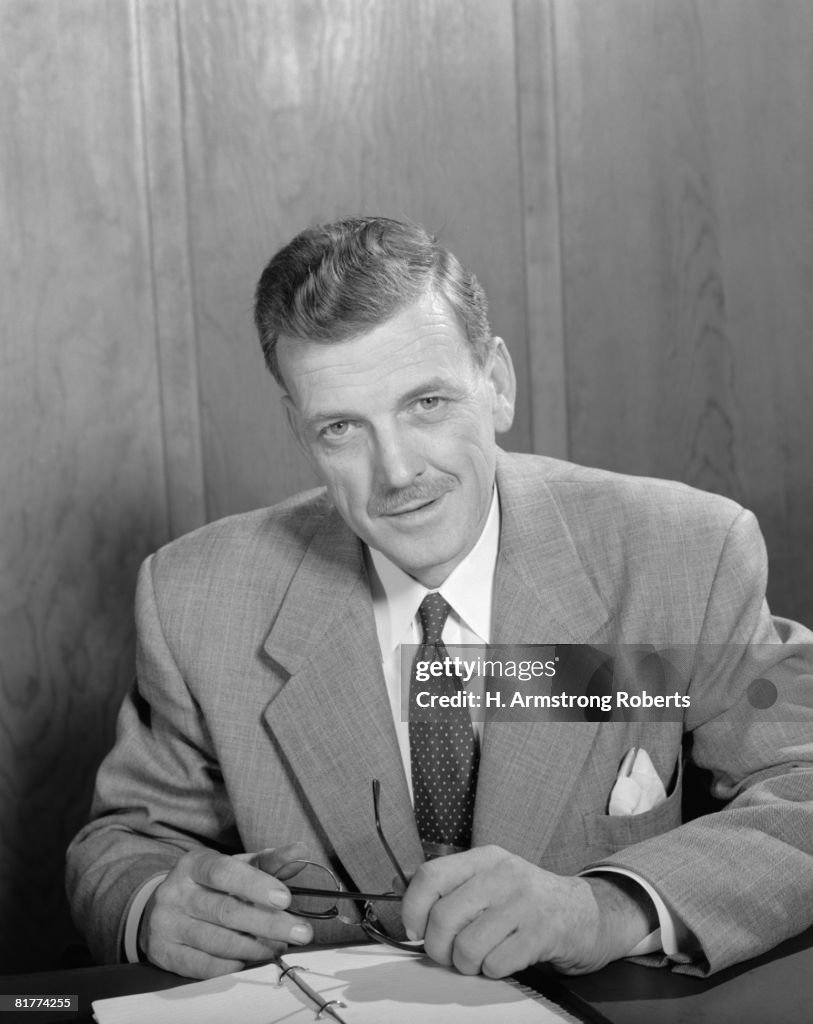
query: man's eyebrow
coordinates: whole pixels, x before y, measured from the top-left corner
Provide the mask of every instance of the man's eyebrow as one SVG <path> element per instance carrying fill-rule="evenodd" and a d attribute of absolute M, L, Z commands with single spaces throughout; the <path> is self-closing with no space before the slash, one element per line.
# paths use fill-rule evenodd
<path fill-rule="evenodd" d="M 437 376 L 422 382 L 398 397 L 399 404 L 406 404 L 426 394 L 436 392 L 442 392 L 455 395 L 463 393 L 464 387 L 460 382 Z M 308 425 L 314 425 L 318 423 L 351 420 L 356 419 L 357 415 L 350 410 L 316 410 L 307 416 L 306 421 Z"/>
<path fill-rule="evenodd" d="M 458 394 L 464 392 L 464 387 L 459 381 L 441 377 L 434 377 L 417 385 L 400 397 L 400 401 L 405 402 L 409 402 L 430 392 L 442 392 L 454 394 Z"/>
<path fill-rule="evenodd" d="M 350 420 L 355 418 L 352 413 L 326 410 L 324 411 L 317 410 L 305 417 L 305 423 L 310 426 L 314 426 L 320 423 L 343 421 Z"/>

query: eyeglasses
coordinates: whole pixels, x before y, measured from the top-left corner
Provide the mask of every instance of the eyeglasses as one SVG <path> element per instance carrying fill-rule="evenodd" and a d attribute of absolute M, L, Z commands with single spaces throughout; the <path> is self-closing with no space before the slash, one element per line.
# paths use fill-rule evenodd
<path fill-rule="evenodd" d="M 288 889 L 294 898 L 290 910 L 294 914 L 306 918 L 328 920 L 337 918 L 345 923 L 359 925 L 367 936 L 375 940 L 401 949 L 420 953 L 424 951 L 424 941 L 413 941 L 396 939 L 389 934 L 379 920 L 374 905 L 381 902 L 400 902 L 402 895 L 393 891 L 375 894 L 345 890 L 331 870 L 323 864 L 307 860 L 292 861 L 311 869 L 311 874 L 321 885 L 288 885 Z M 374 817 L 377 834 L 387 856 L 404 888 L 409 884 L 409 880 L 393 852 L 385 836 L 381 825 L 379 808 L 381 787 L 378 779 L 372 781 Z M 339 901 L 349 901 L 362 904 L 360 921 L 341 913 L 338 905 Z"/>

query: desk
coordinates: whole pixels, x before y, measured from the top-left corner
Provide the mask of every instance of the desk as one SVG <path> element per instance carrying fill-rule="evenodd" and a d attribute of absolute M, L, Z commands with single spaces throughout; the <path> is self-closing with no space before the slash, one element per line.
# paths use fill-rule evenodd
<path fill-rule="evenodd" d="M 704 980 L 620 961 L 593 974 L 575 978 L 558 977 L 565 987 L 613 1024 L 805 1024 L 813 1019 L 813 928 L 779 946 L 773 951 Z M 10 1012 L 0 1014 L 0 1024 L 44 1024 L 52 1022 L 89 1024 L 92 1020 L 91 1002 L 95 999 L 174 987 L 187 980 L 146 965 L 116 965 L 13 976 L 0 976 L 0 994 L 79 994 L 79 1012 Z"/>

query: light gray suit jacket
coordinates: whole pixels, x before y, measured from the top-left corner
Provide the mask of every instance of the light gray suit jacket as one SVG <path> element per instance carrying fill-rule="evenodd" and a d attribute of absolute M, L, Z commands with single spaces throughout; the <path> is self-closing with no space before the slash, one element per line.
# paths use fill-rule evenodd
<path fill-rule="evenodd" d="M 698 938 L 705 956 L 700 969 L 713 971 L 764 950 L 813 923 L 813 674 L 807 629 L 769 615 L 764 599 L 767 557 L 755 519 L 732 502 L 673 483 L 621 476 L 539 457 L 501 454 L 497 468 L 502 520 L 494 602 L 495 643 L 589 643 L 716 644 L 714 664 L 685 682 L 691 704 L 681 721 L 552 722 L 541 714 L 532 721 L 486 724 L 474 820 L 474 844 L 495 843 L 555 872 L 574 873 L 594 862 L 627 867 L 651 883 Z M 363 891 L 387 890 L 394 873 L 374 834 L 370 780 L 383 782 L 383 827 L 402 864 L 412 870 L 422 858 L 386 693 L 361 545 L 319 490 L 274 507 L 216 522 L 165 547 L 143 564 L 137 596 L 138 652 L 136 687 L 122 708 L 116 746 L 99 771 L 92 821 L 77 837 L 68 852 L 68 886 L 77 922 L 100 960 L 119 959 L 127 907 L 140 885 L 200 843 L 227 852 L 261 849 L 301 839 Z M 665 803 L 639 816 L 610 817 L 606 806 L 621 760 L 632 745 L 647 749 L 669 793 Z M 681 825 L 681 754 L 688 748 L 696 765 L 713 772 L 713 794 L 730 802 L 725 810 Z M 756 674 L 743 669 L 743 644 L 778 690 L 779 702 L 767 711 L 752 707 L 745 690 Z M 328 940 L 361 937 L 354 927 L 326 923 L 316 936 Z"/>

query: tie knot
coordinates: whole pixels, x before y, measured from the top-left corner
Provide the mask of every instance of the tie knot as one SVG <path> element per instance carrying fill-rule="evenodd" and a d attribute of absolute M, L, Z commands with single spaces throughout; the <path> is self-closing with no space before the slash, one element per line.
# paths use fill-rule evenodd
<path fill-rule="evenodd" d="M 442 631 L 451 608 L 438 591 L 426 595 L 419 607 L 419 615 L 423 631 L 423 641 L 427 644 L 440 643 Z"/>

